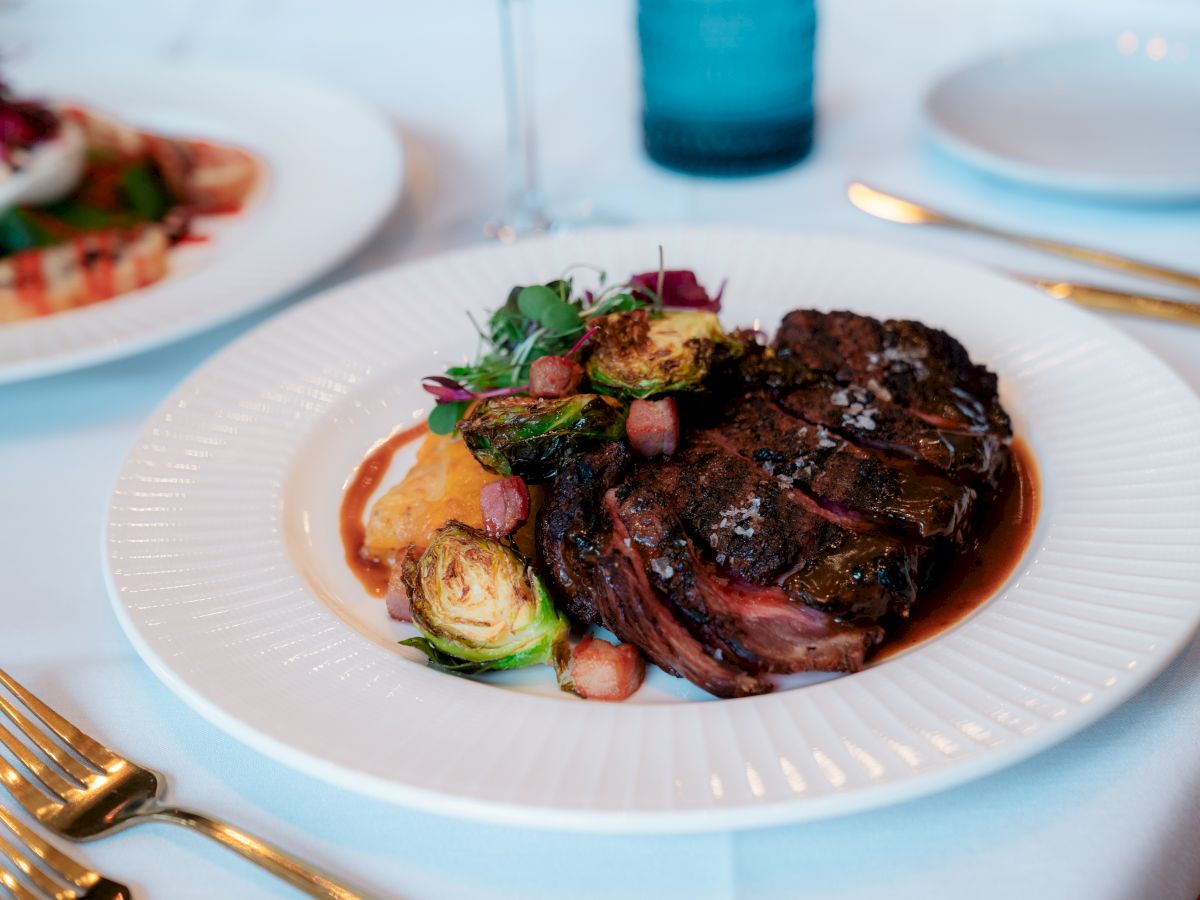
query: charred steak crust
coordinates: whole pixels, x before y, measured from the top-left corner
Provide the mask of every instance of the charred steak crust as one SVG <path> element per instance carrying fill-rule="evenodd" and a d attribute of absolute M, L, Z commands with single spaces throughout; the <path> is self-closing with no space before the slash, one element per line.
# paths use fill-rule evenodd
<path fill-rule="evenodd" d="M 917 323 L 802 310 L 788 314 L 771 348 L 751 347 L 737 361 L 722 363 L 710 378 L 710 394 L 688 400 L 681 415 L 687 428 L 673 456 L 638 460 L 622 442 L 602 447 L 568 464 L 553 484 L 536 525 L 539 554 L 550 588 L 576 623 L 605 626 L 666 670 L 724 698 L 770 691 L 769 675 L 809 670 L 856 672 L 884 633 L 879 621 L 907 613 L 956 547 L 971 540 L 980 507 L 986 504 L 1010 457 L 1011 426 L 997 396 L 995 375 L 972 363 L 959 342 L 942 332 Z"/>
<path fill-rule="evenodd" d="M 861 385 L 881 398 L 910 409 L 937 424 L 992 430 L 1011 437 L 1011 423 L 998 401 L 996 376 L 984 367 L 972 363 L 963 345 L 945 332 L 910 320 L 881 320 L 844 311 L 824 313 L 813 310 L 796 310 L 785 316 L 773 344 L 775 349 L 790 355 L 811 370 L 830 376 L 837 383 Z"/>
<path fill-rule="evenodd" d="M 538 516 L 536 531 L 538 553 L 542 567 L 560 604 L 571 619 L 581 625 L 603 625 L 593 592 L 597 566 L 604 548 L 609 542 L 611 528 L 603 507 L 604 493 L 625 475 L 632 456 L 623 443 L 609 443 L 569 463 L 559 474 Z"/>
<path fill-rule="evenodd" d="M 665 671 L 687 679 L 719 697 L 733 697 L 768 692 L 772 683 L 722 658 L 720 654 L 694 637 L 652 587 L 623 523 L 610 515 L 611 491 L 629 468 L 629 450 L 616 442 L 596 450 L 570 463 L 560 474 L 541 511 L 537 522 L 539 555 L 550 587 L 571 617 L 581 624 L 602 624 L 622 640 L 635 645 Z"/>
<path fill-rule="evenodd" d="M 861 446 L 916 460 L 952 479 L 963 482 L 981 479 L 994 482 L 1002 468 L 1008 437 L 989 431 L 967 431 L 936 426 L 907 409 L 887 401 L 856 385 L 842 386 L 829 381 L 778 391 L 777 402 L 785 411 L 814 425 L 822 426 Z"/>
<path fill-rule="evenodd" d="M 958 536 L 966 524 L 976 494 L 972 488 L 955 484 L 932 473 L 925 473 L 850 443 L 835 432 L 787 413 L 764 392 L 751 394 L 730 405 L 727 412 L 728 429 L 714 431 L 727 446 L 756 463 L 781 483 L 809 494 L 825 509 L 852 522 L 888 523 L 922 538 Z"/>

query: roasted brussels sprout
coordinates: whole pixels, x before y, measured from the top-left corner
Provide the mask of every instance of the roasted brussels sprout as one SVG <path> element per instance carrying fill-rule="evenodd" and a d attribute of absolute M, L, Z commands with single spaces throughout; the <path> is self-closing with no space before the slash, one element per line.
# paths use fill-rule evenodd
<path fill-rule="evenodd" d="M 603 443 L 620 439 L 624 435 L 625 405 L 610 397 L 596 394 L 579 394 L 563 398 L 504 397 L 482 401 L 458 426 L 468 448 L 485 468 L 506 475 L 518 475 L 531 484 L 551 479 L 571 459 Z"/>
<path fill-rule="evenodd" d="M 401 576 L 410 597 L 412 620 L 422 636 L 401 642 L 423 651 L 437 667 L 466 674 L 546 663 L 564 674 L 570 656 L 567 619 L 555 608 L 547 590 L 527 562 L 507 544 L 489 538 L 481 531 L 453 520 L 438 530 L 419 558 L 405 557 Z"/>
<path fill-rule="evenodd" d="M 733 346 L 727 339 L 715 314 L 703 311 L 665 312 L 653 317 L 646 309 L 610 315 L 598 321 L 600 329 L 592 343 L 593 348 L 586 365 L 587 376 L 598 390 L 639 399 L 667 392 L 699 390 L 717 353 Z"/>

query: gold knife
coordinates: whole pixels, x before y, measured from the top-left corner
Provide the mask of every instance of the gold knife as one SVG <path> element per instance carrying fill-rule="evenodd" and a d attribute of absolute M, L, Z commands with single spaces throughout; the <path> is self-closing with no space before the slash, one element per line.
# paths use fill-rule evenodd
<path fill-rule="evenodd" d="M 1020 280 L 1037 287 L 1055 297 L 1068 300 L 1091 309 L 1118 312 L 1200 326 L 1200 305 L 1166 298 L 1148 296 L 1094 286 L 1017 275 Z"/>
<path fill-rule="evenodd" d="M 1108 251 L 1078 246 L 1049 239 L 1024 235 L 961 219 L 881 191 L 860 182 L 852 182 L 847 189 L 848 198 L 853 205 L 865 213 L 884 220 L 904 224 L 931 224 L 982 234 L 1042 251 L 1065 256 L 1092 264 L 1135 274 L 1200 290 L 1200 274 L 1185 272 L 1156 264 L 1124 257 Z"/>

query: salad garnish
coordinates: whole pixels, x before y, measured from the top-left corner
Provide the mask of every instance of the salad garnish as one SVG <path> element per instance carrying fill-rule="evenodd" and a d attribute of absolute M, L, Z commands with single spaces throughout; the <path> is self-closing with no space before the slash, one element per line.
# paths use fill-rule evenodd
<path fill-rule="evenodd" d="M 527 393 L 529 389 L 529 369 L 534 360 L 548 356 L 572 357 L 582 349 L 598 330 L 594 323 L 602 316 L 645 308 L 653 312 L 670 308 L 719 312 L 724 285 L 713 297 L 699 284 L 693 270 L 666 270 L 660 265 L 658 270 L 635 275 L 623 283 L 605 286 L 605 274 L 600 272 L 600 291 L 577 290 L 572 277 L 562 277 L 546 283 L 513 288 L 504 305 L 491 314 L 484 328 L 471 316 L 482 345 L 472 363 L 449 367 L 443 375 L 432 375 L 422 379 L 422 387 L 438 401 L 429 414 L 428 427 L 436 434 L 450 434 L 476 400 Z"/>

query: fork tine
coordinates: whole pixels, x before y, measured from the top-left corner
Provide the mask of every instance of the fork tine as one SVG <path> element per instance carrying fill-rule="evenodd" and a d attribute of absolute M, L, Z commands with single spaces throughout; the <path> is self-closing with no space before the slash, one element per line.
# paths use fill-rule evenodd
<path fill-rule="evenodd" d="M 10 764 L 4 757 L 0 756 L 0 781 L 24 809 L 40 821 L 45 816 L 50 815 L 62 807 L 63 803 L 57 802 L 35 787 Z"/>
<path fill-rule="evenodd" d="M 55 897 L 64 892 L 64 887 L 58 883 L 3 837 L 0 837 L 0 854 L 7 857 L 18 870 L 39 890 L 50 897 Z"/>
<path fill-rule="evenodd" d="M 82 785 L 87 785 L 94 773 L 51 739 L 45 732 L 0 694 L 0 710 L 40 749 L 60 766 L 72 777 Z"/>
<path fill-rule="evenodd" d="M 76 752 L 93 764 L 103 769 L 123 763 L 124 759 L 80 730 L 27 690 L 0 668 L 0 682 L 44 723 L 51 729 Z"/>
<path fill-rule="evenodd" d="M 28 890 L 7 871 L 0 866 L 0 885 L 7 889 L 16 900 L 41 900 Z"/>
<path fill-rule="evenodd" d="M 56 772 L 44 763 L 21 742 L 4 726 L 0 724 L 0 744 L 4 745 L 30 773 L 34 775 L 52 794 L 63 799 L 77 787 L 69 783 Z"/>
<path fill-rule="evenodd" d="M 86 890 L 95 884 L 100 878 L 97 874 L 45 841 L 35 832 L 23 824 L 0 805 L 0 820 L 39 858 L 58 876 L 73 885 Z"/>

